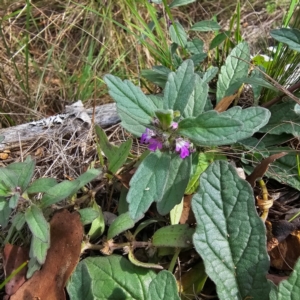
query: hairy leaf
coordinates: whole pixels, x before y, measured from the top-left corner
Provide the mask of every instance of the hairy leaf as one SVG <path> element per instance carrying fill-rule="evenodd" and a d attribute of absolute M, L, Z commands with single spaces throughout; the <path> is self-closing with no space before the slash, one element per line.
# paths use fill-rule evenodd
<path fill-rule="evenodd" d="M 235 93 L 239 89 L 242 84 L 240 79 L 247 76 L 249 67 L 250 55 L 248 43 L 244 42 L 239 44 L 232 50 L 230 54 L 226 59 L 225 64 L 221 68 L 217 85 L 217 102 L 218 102 L 225 97 Z"/>
<path fill-rule="evenodd" d="M 167 83 L 166 84 L 164 92 L 164 109 L 168 109 L 179 110 L 182 114 L 185 108 L 192 93 L 194 89 L 195 82 L 194 65 L 191 60 L 185 60 L 175 73 L 173 72 L 169 74 Z"/>
<path fill-rule="evenodd" d="M 209 21 L 205 20 L 195 23 L 191 28 L 191 30 L 196 31 L 204 32 L 211 31 L 217 31 L 221 28 L 219 24 L 215 21 Z"/>
<path fill-rule="evenodd" d="M 196 117 L 202 113 L 204 109 L 207 100 L 208 94 L 208 84 L 202 80 L 198 74 L 195 74 L 195 84 L 194 89 L 189 99 L 186 107 L 183 114 L 184 117 Z"/>
<path fill-rule="evenodd" d="M 67 286 L 67 290 L 72 300 L 114 299 L 119 299 L 126 300 L 133 299 L 146 300 L 148 296 L 150 283 L 155 278 L 156 274 L 154 271 L 135 266 L 122 256 L 113 255 L 105 257 L 89 257 L 81 261 L 77 266 Z"/>
<path fill-rule="evenodd" d="M 176 281 L 174 276 L 171 272 L 164 270 L 163 270 L 154 278 L 150 284 L 149 289 L 149 300 L 166 300 L 164 299 L 180 300 L 180 298 L 178 294 L 177 289 Z"/>
<path fill-rule="evenodd" d="M 48 222 L 46 220 L 41 210 L 34 204 L 33 204 L 26 210 L 25 215 L 25 219 L 33 235 L 41 241 L 45 243 L 48 243 L 50 238 L 50 226 Z"/>
<path fill-rule="evenodd" d="M 264 224 L 257 214 L 252 189 L 249 184 L 238 176 L 233 166 L 224 161 L 216 161 L 210 165 L 206 171 L 200 176 L 200 189 L 194 196 L 192 200 L 192 205 L 197 223 L 196 232 L 193 237 L 195 248 L 204 261 L 206 273 L 216 283 L 218 295 L 220 299 L 241 299 L 250 298 L 263 300 L 268 299 L 269 295 L 270 287 L 266 277 L 269 266 L 269 260 L 266 249 L 266 240 Z"/>
<path fill-rule="evenodd" d="M 177 225 L 172 225 L 163 227 L 157 230 L 154 234 L 152 238 L 152 244 L 156 247 L 164 247 L 185 248 L 190 247 L 192 244 L 192 236 L 194 232 L 194 228 L 189 228 L 189 224 L 175 224 Z"/>
<path fill-rule="evenodd" d="M 276 40 L 283 43 L 287 44 L 292 50 L 297 50 L 295 51 L 300 52 L 300 30 L 296 28 L 280 28 L 282 29 L 277 29 L 271 30 L 270 35 Z"/>
<path fill-rule="evenodd" d="M 234 142 L 237 140 L 236 135 L 243 125 L 240 121 L 223 116 L 215 111 L 209 111 L 202 114 L 195 118 L 187 118 L 183 120 L 179 123 L 178 129 L 178 133 L 184 136 L 189 138 L 197 144 L 211 146 L 222 145 Z"/>

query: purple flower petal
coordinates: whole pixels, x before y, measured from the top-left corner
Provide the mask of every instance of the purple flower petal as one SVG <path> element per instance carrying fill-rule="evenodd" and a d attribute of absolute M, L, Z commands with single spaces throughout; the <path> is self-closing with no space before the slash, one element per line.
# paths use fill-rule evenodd
<path fill-rule="evenodd" d="M 159 140 L 152 138 L 149 140 L 149 144 L 148 149 L 151 151 L 156 151 L 158 149 L 162 149 L 162 144 Z"/>
<path fill-rule="evenodd" d="M 172 122 L 171 127 L 173 128 L 171 129 L 175 129 L 174 130 L 178 128 L 178 123 L 176 122 Z"/>
<path fill-rule="evenodd" d="M 149 143 L 149 140 L 153 137 L 151 136 L 155 136 L 155 134 L 153 130 L 146 128 L 145 132 L 142 135 L 140 141 L 141 143 L 145 143 L 145 144 Z"/>
<path fill-rule="evenodd" d="M 180 152 L 180 156 L 183 160 L 186 157 L 190 155 L 190 143 L 181 138 L 177 138 L 179 139 L 176 139 L 176 146 L 175 148 L 176 152 Z"/>

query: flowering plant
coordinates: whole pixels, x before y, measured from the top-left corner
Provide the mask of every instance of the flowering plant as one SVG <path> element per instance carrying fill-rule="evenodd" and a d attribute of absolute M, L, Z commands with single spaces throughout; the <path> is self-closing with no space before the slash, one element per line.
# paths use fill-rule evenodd
<path fill-rule="evenodd" d="M 201 146 L 215 146 L 235 143 L 237 141 L 250 137 L 268 122 L 270 115 L 269 110 L 259 107 L 252 107 L 245 109 L 234 107 L 221 113 L 214 110 L 208 96 L 208 85 L 205 79 L 205 73 L 202 77 L 194 71 L 194 64 L 192 60 L 185 60 L 175 72 L 170 72 L 162 95 L 146 95 L 137 87 L 127 80 L 123 81 L 112 75 L 106 75 L 104 79 L 108 86 L 110 94 L 116 102 L 118 111 L 124 128 L 140 138 L 141 143 L 147 144 L 150 154 L 142 161 L 130 182 L 130 188 L 126 198 L 129 205 L 129 214 L 135 220 L 141 218 L 153 202 L 157 203 L 158 212 L 162 215 L 169 213 L 175 206 L 180 203 L 186 191 L 195 191 L 191 186 L 191 182 L 196 182 L 195 177 L 199 178 L 200 174 L 195 171 L 201 157 Z M 233 51 L 233 57 L 229 57 L 228 68 L 225 64 L 225 70 L 221 70 L 219 77 L 217 96 L 219 98 L 227 96 L 241 85 L 241 78 L 237 78 L 236 74 L 231 69 L 234 62 L 238 67 L 240 76 L 247 76 L 248 65 L 244 60 L 250 60 L 248 47 L 247 43 L 241 43 Z M 232 73 L 231 82 L 227 77 L 227 83 L 224 77 Z M 237 60 L 239 55 L 243 57 L 243 60 Z"/>

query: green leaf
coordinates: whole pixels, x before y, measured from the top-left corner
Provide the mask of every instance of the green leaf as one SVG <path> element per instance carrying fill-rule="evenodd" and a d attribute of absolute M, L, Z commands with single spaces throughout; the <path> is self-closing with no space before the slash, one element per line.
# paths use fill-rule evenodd
<path fill-rule="evenodd" d="M 202 53 L 200 54 L 195 54 L 190 57 L 190 58 L 193 62 L 196 67 L 198 65 L 206 59 L 207 55 L 206 53 Z"/>
<path fill-rule="evenodd" d="M 13 194 L 9 200 L 9 206 L 12 210 L 13 209 L 17 206 L 20 195 L 18 192 L 14 194 Z"/>
<path fill-rule="evenodd" d="M 279 135 L 283 133 L 291 134 L 297 137 L 300 135 L 300 116 L 296 114 L 294 110 L 295 102 L 290 100 L 289 101 L 274 105 L 270 108 L 271 116 L 269 121 L 267 125 L 260 129 L 260 132 L 267 132 L 271 134 L 275 134 Z"/>
<path fill-rule="evenodd" d="M 172 43 L 173 42 L 184 47 L 186 45 L 187 41 L 187 36 L 184 28 L 183 27 L 180 23 L 175 21 L 169 28 L 169 32 Z"/>
<path fill-rule="evenodd" d="M 207 83 L 211 81 L 218 73 L 219 70 L 218 67 L 211 67 L 203 74 L 202 79 L 203 81 Z"/>
<path fill-rule="evenodd" d="M 91 224 L 98 216 L 99 218 L 99 212 L 91 207 L 87 207 L 79 210 L 78 211 L 80 215 L 80 220 L 83 225 Z"/>
<path fill-rule="evenodd" d="M 49 189 L 48 190 L 44 195 L 41 200 L 41 208 L 43 208 L 47 207 L 64 199 L 74 194 L 78 189 L 78 187 L 80 183 L 78 180 L 70 181 L 65 180 Z"/>
<path fill-rule="evenodd" d="M 185 5 L 191 3 L 195 2 L 197 0 L 174 0 L 170 3 L 169 7 L 171 8 Z"/>
<path fill-rule="evenodd" d="M 177 286 L 176 281 L 174 276 L 171 272 L 164 270 L 160 272 L 159 271 L 158 275 L 154 278 L 150 284 L 149 289 L 149 300 L 166 300 L 164 299 L 180 300 L 180 298 L 177 291 Z"/>
<path fill-rule="evenodd" d="M 220 114 L 215 111 L 209 111 L 202 114 L 195 118 L 187 118 L 183 120 L 179 123 L 178 130 L 178 134 L 182 135 L 189 138 L 197 144 L 201 145 L 212 146 L 228 144 L 236 141 L 235 135 L 242 127 L 242 123 L 237 120 L 224 117 Z"/>
<path fill-rule="evenodd" d="M 164 88 L 168 78 L 169 73 L 171 73 L 171 71 L 170 69 L 165 67 L 166 66 L 153 66 L 152 70 L 143 70 L 141 71 L 141 75 L 150 81 L 162 88 Z"/>
<path fill-rule="evenodd" d="M 23 227 L 25 223 L 26 222 L 24 213 L 18 212 L 14 217 L 12 223 L 12 227 L 13 225 L 16 229 L 16 230 L 20 231 Z"/>
<path fill-rule="evenodd" d="M 53 187 L 57 184 L 57 181 L 53 178 L 40 178 L 36 180 L 27 188 L 26 192 L 29 194 L 39 193 L 43 193 L 49 191 L 47 190 Z"/>
<path fill-rule="evenodd" d="M 168 154 L 156 151 L 158 152 L 151 153 L 145 158 L 133 176 L 130 182 L 130 187 L 129 191 L 127 195 L 127 201 L 129 204 L 129 212 L 132 219 L 137 219 L 141 217 L 148 209 L 153 202 L 157 199 L 161 198 L 163 194 L 169 166 L 171 158 Z"/>
<path fill-rule="evenodd" d="M 107 157 L 108 161 L 112 160 L 114 156 L 117 151 L 118 147 L 110 143 L 104 130 L 98 125 L 96 125 L 95 128 L 95 130 L 99 140 L 100 147 L 106 157 Z"/>
<path fill-rule="evenodd" d="M 211 163 L 216 160 L 227 160 L 227 157 L 216 152 L 207 152 L 205 153 L 195 153 L 193 156 L 193 160 L 194 158 L 196 159 L 196 163 L 193 171 L 192 172 L 192 176 L 190 177 L 188 185 L 186 189 L 185 194 L 191 194 L 195 193 L 199 186 L 199 179 L 200 175 L 204 172 Z"/>
<path fill-rule="evenodd" d="M 244 139 L 250 137 L 261 128 L 268 123 L 271 115 L 270 111 L 264 108 L 260 107 L 251 107 L 244 109 L 238 106 L 236 106 L 220 114 L 231 119 L 239 120 L 243 120 L 243 127 L 235 135 L 236 140 Z"/>
<path fill-rule="evenodd" d="M 28 265 L 28 270 L 26 274 L 26 278 L 28 279 L 28 278 L 32 277 L 33 273 L 41 268 L 41 266 L 38 262 L 36 258 L 34 258 L 34 257 L 30 259 Z"/>
<path fill-rule="evenodd" d="M 248 297 L 262 300 L 269 299 L 270 286 L 266 278 L 266 276 L 269 266 L 269 260 L 266 248 L 266 238 L 264 224 L 257 214 L 252 189 L 249 183 L 239 177 L 236 172 L 233 166 L 224 161 L 216 161 L 210 165 L 206 171 L 200 176 L 200 189 L 194 196 L 192 200 L 192 207 L 197 222 L 196 231 L 193 238 L 195 248 L 204 261 L 206 272 L 211 279 L 216 283 L 218 295 L 220 299 L 244 299 Z"/>
<path fill-rule="evenodd" d="M 287 44 L 292 50 L 297 50 L 295 51 L 300 52 L 300 30 L 296 28 L 280 28 L 282 29 L 277 29 L 271 30 L 270 35 L 276 40 L 283 43 Z"/>
<path fill-rule="evenodd" d="M 272 163 L 266 174 L 267 176 L 276 180 L 284 184 L 291 186 L 296 189 L 300 191 L 300 178 L 298 174 L 298 169 L 296 153 L 288 153 L 288 154 Z M 276 149 L 278 152 L 280 148 Z M 282 149 L 283 152 L 286 149 Z"/>
<path fill-rule="evenodd" d="M 240 82 L 242 78 L 246 77 L 248 73 L 250 58 L 249 45 L 245 42 L 239 44 L 234 48 L 226 59 L 225 64 L 221 68 L 217 85 L 217 103 L 225 97 L 235 93 L 240 87 L 242 83 Z"/>
<path fill-rule="evenodd" d="M 44 264 L 45 260 L 46 260 L 47 252 L 50 247 L 50 239 L 47 243 L 43 242 L 39 239 L 34 236 L 32 236 L 30 250 L 29 254 L 30 258 L 35 258 L 40 265 Z"/>
<path fill-rule="evenodd" d="M 194 38 L 192 41 L 188 41 L 186 45 L 186 48 L 190 53 L 195 54 L 203 54 L 203 52 L 204 42 L 198 38 Z"/>
<path fill-rule="evenodd" d="M 78 190 L 83 187 L 87 184 L 89 183 L 98 176 L 102 173 L 102 170 L 91 168 L 92 169 L 88 169 L 85 173 L 82 174 L 76 179 L 77 183 L 77 190 Z"/>
<path fill-rule="evenodd" d="M 183 159 L 177 154 L 172 154 L 169 166 L 168 166 L 163 193 L 160 198 L 156 198 L 158 212 L 162 215 L 169 213 L 175 206 L 181 202 L 189 179 L 188 174 L 190 174 L 191 166 L 191 156 L 187 157 Z M 159 174 L 156 174 L 157 178 L 159 178 Z M 153 171 L 156 172 L 156 170 Z"/>
<path fill-rule="evenodd" d="M 201 21 L 194 24 L 191 28 L 191 30 L 196 31 L 204 32 L 211 31 L 217 31 L 221 29 L 220 25 L 215 21 L 210 20 L 212 21 L 204 20 L 206 21 Z"/>
<path fill-rule="evenodd" d="M 196 117 L 202 113 L 204 109 L 207 100 L 208 94 L 208 84 L 202 80 L 198 74 L 195 74 L 195 85 L 192 93 L 185 108 L 183 115 L 185 117 Z"/>
<path fill-rule="evenodd" d="M 188 180 L 188 176 L 185 175 L 190 173 L 191 162 L 190 157 L 183 159 L 180 158 L 178 154 L 169 155 L 168 153 L 155 152 L 146 157 L 130 181 L 130 188 L 127 197 L 127 201 L 129 204 L 129 210 L 130 216 L 134 219 L 140 218 L 148 209 L 153 202 L 156 201 L 159 213 L 163 215 L 168 213 L 175 205 L 179 204 L 183 196 Z"/>
<path fill-rule="evenodd" d="M 105 75 L 104 79 L 109 89 L 109 93 L 115 101 L 117 105 L 118 111 L 123 112 L 120 115 L 122 121 L 124 121 L 123 125 L 126 129 L 128 124 L 130 124 L 130 121 L 136 123 L 140 124 L 145 125 L 150 123 L 154 114 L 154 106 L 144 94 L 141 89 L 135 86 L 129 81 L 121 81 L 121 79 L 112 75 Z M 126 115 L 126 119 L 124 119 L 124 115 Z"/>
<path fill-rule="evenodd" d="M 111 239 L 123 232 L 134 227 L 136 221 L 131 218 L 129 214 L 129 212 L 127 212 L 120 215 L 115 219 L 111 225 L 108 230 L 107 239 Z"/>
<path fill-rule="evenodd" d="M 9 192 L 13 191 L 18 185 L 18 178 L 17 174 L 14 171 L 7 168 L 0 168 L 0 196 L 8 196 L 9 194 Z"/>
<path fill-rule="evenodd" d="M 166 84 L 164 92 L 164 109 L 169 109 L 178 110 L 183 113 L 189 99 L 194 89 L 195 82 L 194 65 L 191 60 L 185 60 L 175 73 L 173 72 L 169 74 L 167 83 Z"/>
<path fill-rule="evenodd" d="M 174 225 L 179 223 L 180 221 L 184 206 L 184 197 L 179 204 L 175 205 L 173 209 L 170 212 L 170 221 L 171 225 Z"/>
<path fill-rule="evenodd" d="M 279 300 L 288 300 L 286 299 L 293 300 L 298 300 L 299 298 L 300 275 L 300 260 L 298 260 L 294 268 L 293 267 L 293 271 L 287 280 L 285 280 L 281 281 L 278 287 L 278 291 L 276 296 L 273 298 L 271 297 L 272 300 L 274 299 Z M 272 293 L 273 295 L 273 290 Z"/>
<path fill-rule="evenodd" d="M 9 206 L 9 202 L 5 200 L 0 200 L 0 224 L 4 229 L 8 224 L 9 220 L 11 211 L 11 208 Z"/>
<path fill-rule="evenodd" d="M 226 31 L 221 33 L 220 33 L 215 36 L 211 42 L 209 48 L 209 50 L 211 50 L 217 47 L 228 38 L 230 37 L 230 31 Z"/>
<path fill-rule="evenodd" d="M 24 162 L 21 162 L 13 163 L 7 166 L 7 169 L 14 171 L 16 173 L 18 180 L 18 186 L 22 189 L 20 190 L 25 191 L 31 180 L 34 173 L 35 163 L 34 159 L 33 161 L 29 155 Z"/>
<path fill-rule="evenodd" d="M 41 241 L 45 243 L 48 243 L 50 239 L 50 226 L 48 222 L 46 220 L 41 210 L 34 204 L 33 204 L 26 210 L 25 215 L 25 219 L 33 235 Z"/>
<path fill-rule="evenodd" d="M 103 214 L 101 207 L 97 204 L 95 200 L 93 200 L 92 209 L 98 212 L 98 217 L 92 222 L 91 227 L 88 233 L 88 237 L 89 236 L 91 240 L 95 239 L 101 236 L 103 233 L 105 229 L 105 222 Z"/>
<path fill-rule="evenodd" d="M 193 228 L 189 228 L 189 224 L 175 224 L 177 225 L 172 225 L 163 227 L 157 230 L 154 234 L 152 238 L 152 244 L 156 247 L 164 247 L 185 248 L 190 247 L 192 244 L 192 237 L 195 231 Z"/>
<path fill-rule="evenodd" d="M 112 159 L 110 160 L 108 169 L 114 174 L 121 168 L 126 161 L 130 152 L 132 145 L 132 139 L 128 139 L 118 147 Z"/>
<path fill-rule="evenodd" d="M 156 273 L 154 271 L 135 266 L 123 257 L 115 255 L 104 257 L 89 257 L 79 262 L 67 285 L 67 290 L 69 295 L 72 300 L 78 300 L 111 299 L 130 300 L 135 299 L 144 300 L 148 299 L 149 287 L 152 280 L 156 277 Z"/>

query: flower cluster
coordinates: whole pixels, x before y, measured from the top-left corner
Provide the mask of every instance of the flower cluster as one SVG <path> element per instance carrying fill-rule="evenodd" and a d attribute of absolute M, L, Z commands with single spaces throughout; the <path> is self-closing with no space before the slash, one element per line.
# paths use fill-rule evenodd
<path fill-rule="evenodd" d="M 144 133 L 143 133 L 141 137 L 140 142 L 144 144 L 149 144 L 148 147 L 149 150 L 155 152 L 158 148 L 160 151 L 163 147 L 164 142 L 166 142 L 166 140 L 164 140 L 170 136 L 162 134 L 160 137 L 155 131 L 148 128 L 147 127 Z M 189 156 L 192 151 L 192 144 L 188 141 L 187 140 L 180 137 L 179 137 L 175 139 L 175 151 L 179 154 L 182 159 Z M 174 122 L 170 125 L 172 129 L 175 130 L 178 128 L 178 123 Z"/>

